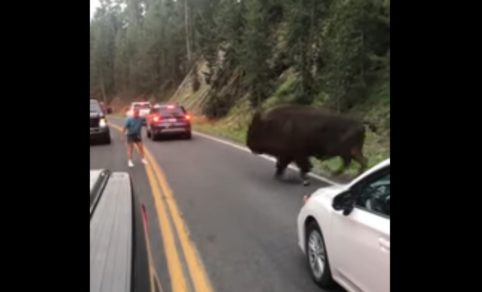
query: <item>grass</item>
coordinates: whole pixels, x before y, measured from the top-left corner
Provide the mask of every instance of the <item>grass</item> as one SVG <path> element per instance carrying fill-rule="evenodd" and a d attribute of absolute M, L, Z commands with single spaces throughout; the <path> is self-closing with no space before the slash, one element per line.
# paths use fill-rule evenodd
<path fill-rule="evenodd" d="M 250 108 L 248 98 L 246 97 L 233 107 L 225 118 L 217 121 L 202 121 L 195 119 L 193 123 L 193 129 L 200 132 L 227 139 L 242 145 L 245 145 L 247 129 L 252 116 L 252 112 Z"/>
<path fill-rule="evenodd" d="M 246 137 L 246 130 L 240 129 L 233 129 L 224 125 L 220 122 L 215 123 L 207 124 L 193 124 L 193 129 L 200 132 L 212 135 L 218 137 L 227 139 L 242 145 L 245 145 Z"/>
<path fill-rule="evenodd" d="M 266 99 L 266 100 L 263 104 L 263 108 L 270 108 L 277 105 L 282 104 L 291 103 L 294 99 L 293 91 L 296 85 L 297 79 L 295 74 L 291 72 L 288 72 L 285 78 L 277 88 L 273 94 L 273 95 Z"/>

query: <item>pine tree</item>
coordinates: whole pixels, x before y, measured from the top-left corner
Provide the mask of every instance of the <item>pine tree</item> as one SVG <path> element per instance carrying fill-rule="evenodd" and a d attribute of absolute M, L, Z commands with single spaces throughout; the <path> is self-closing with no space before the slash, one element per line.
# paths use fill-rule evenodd
<path fill-rule="evenodd" d="M 245 72 L 244 81 L 250 90 L 251 94 L 251 103 L 254 108 L 260 105 L 263 100 L 267 98 L 271 87 L 269 80 L 269 72 L 268 61 L 271 51 L 269 24 L 266 17 L 269 9 L 269 5 L 266 1 L 246 0 L 245 3 L 246 7 L 245 22 L 245 27 L 241 45 L 241 66 Z"/>

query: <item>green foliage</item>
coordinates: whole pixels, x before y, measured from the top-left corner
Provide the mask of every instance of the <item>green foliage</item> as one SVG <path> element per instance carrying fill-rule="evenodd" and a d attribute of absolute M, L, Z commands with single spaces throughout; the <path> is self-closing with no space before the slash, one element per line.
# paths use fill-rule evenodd
<path fill-rule="evenodd" d="M 91 95 L 97 95 L 104 94 L 111 97 L 117 94 L 128 93 L 132 96 L 155 94 L 160 95 L 165 91 L 176 86 L 188 69 L 185 62 L 184 27 L 182 2 L 173 0 L 119 0 L 115 1 L 101 1 L 101 6 L 97 11 L 94 18 L 91 22 Z"/>
<path fill-rule="evenodd" d="M 269 1 L 246 0 L 245 27 L 241 44 L 241 63 L 244 73 L 244 83 L 251 92 L 251 96 L 250 100 L 253 107 L 257 107 L 269 94 L 268 90 L 270 87 L 268 59 L 271 53 L 271 44 L 269 38 L 270 31 L 268 22 L 266 17 L 270 9 Z"/>
<path fill-rule="evenodd" d="M 389 99 L 388 87 L 390 62 L 389 33 L 390 2 L 386 0 L 175 0 L 103 0 L 91 23 L 91 67 L 90 82 L 92 94 L 108 99 L 116 94 L 165 96 L 176 88 L 195 64 L 188 59 L 190 49 L 194 59 L 207 61 L 207 70 L 199 74 L 210 86 L 204 107 L 204 113 L 212 117 L 224 117 L 242 96 L 248 96 L 252 108 L 269 107 L 281 103 L 297 103 L 331 107 L 341 112 L 346 112 L 375 98 Z M 195 90 L 203 86 L 197 78 L 192 83 Z M 285 72 L 290 72 L 289 78 L 282 77 Z"/>
<path fill-rule="evenodd" d="M 296 98 L 294 93 L 296 88 L 299 81 L 297 77 L 293 74 L 289 74 L 281 83 L 276 89 L 273 95 L 266 100 L 263 104 L 263 109 L 268 109 L 277 105 L 284 104 L 288 104 L 296 102 Z"/>
<path fill-rule="evenodd" d="M 317 57 L 317 42 L 316 35 L 323 22 L 328 1 L 306 0 L 290 0 L 285 3 L 288 12 L 287 17 L 288 28 L 287 32 L 288 46 L 294 67 L 299 74 L 299 81 L 296 85 L 294 93 L 296 98 L 296 102 L 302 104 L 310 104 L 313 100 L 315 93 L 315 87 L 313 71 Z"/>
<path fill-rule="evenodd" d="M 345 111 L 357 103 L 363 102 L 367 95 L 367 89 L 380 77 L 379 72 L 387 66 L 387 56 L 389 49 L 389 28 L 385 18 L 388 10 L 385 10 L 385 2 L 378 0 L 370 0 L 364 1 L 351 0 L 347 1 L 334 1 L 330 8 L 330 12 L 322 33 L 322 39 L 324 39 L 325 65 L 318 79 L 330 96 L 331 104 L 339 111 Z"/>

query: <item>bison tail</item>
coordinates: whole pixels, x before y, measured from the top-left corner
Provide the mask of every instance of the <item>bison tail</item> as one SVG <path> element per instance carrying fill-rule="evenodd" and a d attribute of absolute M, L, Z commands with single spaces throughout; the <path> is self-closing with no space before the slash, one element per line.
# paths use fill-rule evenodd
<path fill-rule="evenodd" d="M 364 124 L 367 125 L 370 130 L 376 133 L 378 132 L 378 128 L 372 123 L 368 121 L 363 121 Z"/>

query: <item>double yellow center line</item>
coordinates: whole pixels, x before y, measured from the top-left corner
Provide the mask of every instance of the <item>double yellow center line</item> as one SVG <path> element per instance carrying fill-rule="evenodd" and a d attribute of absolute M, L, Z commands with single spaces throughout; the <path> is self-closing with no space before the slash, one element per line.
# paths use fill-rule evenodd
<path fill-rule="evenodd" d="M 208 277 L 194 243 L 190 238 L 188 229 L 182 217 L 174 197 L 173 193 L 161 168 L 149 150 L 144 146 L 145 157 L 148 163 L 145 167 L 149 183 L 151 187 L 153 197 L 163 243 L 171 282 L 171 287 L 173 292 L 180 292 L 189 291 L 188 284 L 183 268 L 182 262 L 175 241 L 175 234 L 177 234 L 184 256 L 195 292 L 210 292 L 213 290 Z M 174 234 L 169 218 L 169 214 L 172 219 L 173 224 L 176 232 Z M 110 123 L 110 126 L 120 131 L 123 129 Z"/>

